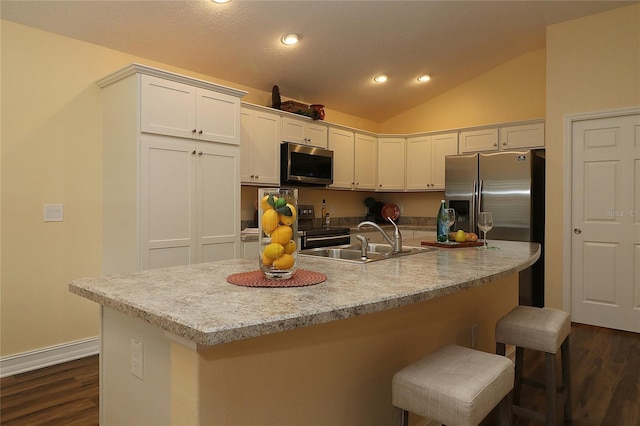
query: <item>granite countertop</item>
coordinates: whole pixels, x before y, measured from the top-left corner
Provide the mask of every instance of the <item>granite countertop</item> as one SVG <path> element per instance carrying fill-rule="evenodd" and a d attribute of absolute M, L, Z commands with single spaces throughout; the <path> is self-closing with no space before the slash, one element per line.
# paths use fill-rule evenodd
<path fill-rule="evenodd" d="M 68 285 L 71 292 L 122 313 L 141 319 L 166 331 L 207 346 L 328 322 L 380 311 L 442 296 L 473 287 L 477 287 L 519 271 L 533 264 L 540 256 L 540 247 L 537 243 L 495 241 L 491 244 L 500 248 L 495 250 L 479 250 L 475 248 L 453 249 L 439 249 L 429 252 L 363 264 L 364 265 L 307 256 L 299 256 L 299 268 L 325 273 L 327 280 L 321 284 L 294 288 L 257 288 L 237 286 L 227 282 L 225 278 L 231 274 L 258 269 L 254 259 L 238 259 L 75 280 Z M 418 245 L 419 241 L 407 240 L 404 245 Z"/>

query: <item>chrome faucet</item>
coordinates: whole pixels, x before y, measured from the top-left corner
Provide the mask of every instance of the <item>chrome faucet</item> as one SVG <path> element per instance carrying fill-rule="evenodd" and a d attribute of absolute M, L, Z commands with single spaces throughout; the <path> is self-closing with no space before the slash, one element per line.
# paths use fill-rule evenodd
<path fill-rule="evenodd" d="M 393 235 L 393 239 L 377 224 L 373 222 L 369 221 L 364 221 L 358 224 L 357 229 L 360 230 L 364 226 L 370 226 L 376 228 L 383 236 L 386 241 L 391 245 L 393 254 L 402 253 L 402 237 L 400 232 L 396 224 L 390 217 L 386 219 L 394 226 L 395 230 Z"/>
<path fill-rule="evenodd" d="M 361 260 L 366 260 L 367 258 L 367 253 L 368 243 L 367 239 L 363 235 L 357 234 L 356 237 L 360 242 L 361 244 Z"/>

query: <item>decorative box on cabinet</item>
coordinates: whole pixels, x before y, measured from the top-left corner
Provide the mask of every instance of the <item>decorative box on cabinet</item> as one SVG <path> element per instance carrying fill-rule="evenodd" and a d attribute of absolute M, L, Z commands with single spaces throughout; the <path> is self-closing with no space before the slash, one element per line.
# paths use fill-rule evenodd
<path fill-rule="evenodd" d="M 133 64 L 96 82 L 102 88 L 103 103 L 103 273 L 113 273 L 240 257 L 240 132 L 239 99 L 245 92 L 140 65 Z M 228 95 L 232 98 L 237 116 L 230 120 L 237 129 L 224 135 L 217 131 L 203 131 L 203 135 L 220 139 L 213 142 L 194 139 L 192 132 L 177 135 L 162 131 L 145 132 L 141 131 L 150 122 L 158 123 L 163 121 L 146 119 L 161 116 L 147 112 L 149 97 L 145 102 L 142 87 L 149 82 L 151 77 L 163 87 L 173 87 L 161 81 L 176 83 L 197 88 Z M 156 113 L 163 109 L 156 105 Z M 163 126 L 170 129 L 181 126 Z"/>
<path fill-rule="evenodd" d="M 397 137 L 378 137 L 378 173 L 377 190 L 386 191 L 400 191 L 405 189 L 405 138 Z"/>
<path fill-rule="evenodd" d="M 321 147 L 326 149 L 328 145 L 328 131 L 326 125 L 315 122 L 308 118 L 300 118 L 300 119 L 284 116 L 282 119 L 282 137 L 284 141 L 297 143 Z"/>
<path fill-rule="evenodd" d="M 241 107 L 241 180 L 243 184 L 280 185 L 280 145 L 282 141 L 281 130 L 281 119 L 280 115 L 257 109 Z"/>

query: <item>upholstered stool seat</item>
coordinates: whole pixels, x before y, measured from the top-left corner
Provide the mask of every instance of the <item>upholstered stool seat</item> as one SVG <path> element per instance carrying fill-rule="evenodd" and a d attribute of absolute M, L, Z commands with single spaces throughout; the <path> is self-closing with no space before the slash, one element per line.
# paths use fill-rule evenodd
<path fill-rule="evenodd" d="M 407 425 L 409 411 L 447 425 L 476 426 L 498 405 L 500 409 L 497 417 L 503 425 L 511 424 L 511 391 L 513 387 L 514 373 L 513 363 L 507 358 L 459 346 L 452 345 L 441 348 L 398 372 L 394 375 L 392 385 L 392 401 L 394 408 L 394 425 Z"/>
<path fill-rule="evenodd" d="M 571 326 L 569 315 L 565 312 L 555 309 L 518 306 L 509 313 L 500 319 L 496 326 L 496 350 L 498 354 L 504 355 L 506 350 L 506 344 L 516 346 L 515 381 L 513 396 L 513 413 L 542 421 L 549 425 L 557 425 L 557 404 L 556 391 L 559 391 L 563 401 L 565 420 L 571 420 L 571 387 L 569 353 L 569 338 Z M 534 385 L 546 389 L 546 399 L 547 406 L 546 415 L 532 410 L 525 409 L 520 406 L 520 392 L 522 384 Z M 522 377 L 525 348 L 545 353 L 545 383 L 527 379 Z M 556 386 L 555 357 L 559 350 L 561 351 L 562 385 Z"/>

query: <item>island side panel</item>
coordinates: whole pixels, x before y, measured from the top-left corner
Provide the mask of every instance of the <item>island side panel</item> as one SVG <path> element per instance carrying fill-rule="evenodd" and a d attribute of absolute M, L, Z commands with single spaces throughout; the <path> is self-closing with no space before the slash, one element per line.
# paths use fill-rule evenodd
<path fill-rule="evenodd" d="M 200 349 L 196 353 L 177 343 L 172 343 L 172 372 L 185 371 L 189 374 L 173 374 L 181 379 L 172 383 L 172 418 L 181 424 L 252 425 L 389 425 L 391 417 L 391 379 L 395 372 L 440 347 L 452 343 L 471 346 L 471 327 L 478 323 L 478 349 L 490 352 L 495 350 L 494 326 L 497 320 L 515 306 L 518 300 L 518 278 L 516 274 L 489 284 L 447 296 L 395 309 L 334 322 Z"/>
<path fill-rule="evenodd" d="M 151 425 L 158 426 L 171 424 L 171 412 L 170 408 L 171 398 L 171 345 L 163 330 L 137 319 L 102 306 L 102 347 L 100 357 L 100 425 Z M 142 379 L 131 373 L 131 342 L 133 338 L 142 344 Z"/>

